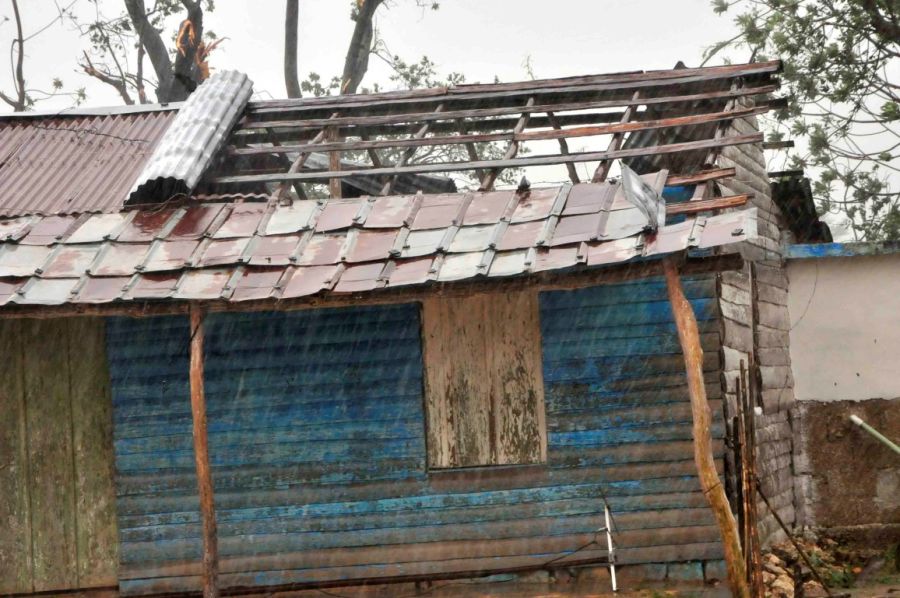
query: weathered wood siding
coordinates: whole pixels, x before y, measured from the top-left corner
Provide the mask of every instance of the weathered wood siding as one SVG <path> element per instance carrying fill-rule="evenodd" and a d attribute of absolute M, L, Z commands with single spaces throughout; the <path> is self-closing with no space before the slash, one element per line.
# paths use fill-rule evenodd
<path fill-rule="evenodd" d="M 223 586 L 246 586 L 468 571 L 539 564 L 564 555 L 589 541 L 602 523 L 603 495 L 608 497 L 616 518 L 621 563 L 720 559 L 722 554 L 717 531 L 694 472 L 689 405 L 677 339 L 662 281 L 541 295 L 548 444 L 548 464 L 427 472 L 419 305 L 405 305 L 273 313 L 211 315 L 207 322 L 206 381 L 211 454 L 219 528 Z M 192 457 L 187 379 L 187 318 L 111 321 L 109 337 L 116 433 L 118 510 L 122 544 L 121 589 L 127 594 L 199 588 L 201 546 L 199 513 Z M 718 383 L 718 330 L 714 280 L 687 283 L 704 333 L 719 461 L 723 450 Z M 593 546 L 579 553 L 579 559 L 605 554 Z"/>
<path fill-rule="evenodd" d="M 431 467 L 440 468 L 487 465 L 539 463 L 546 460 L 546 447 L 544 393 L 542 378 L 538 295 L 535 289 L 501 294 L 481 294 L 463 298 L 433 297 L 423 301 L 423 336 L 425 369 L 425 395 L 428 439 L 428 462 Z"/>
<path fill-rule="evenodd" d="M 117 545 L 114 498 L 111 405 L 109 395 L 104 322 L 100 318 L 48 320 L 0 320 L 0 414 L 0 535 L 0 593 L 42 591 L 116 585 Z"/>

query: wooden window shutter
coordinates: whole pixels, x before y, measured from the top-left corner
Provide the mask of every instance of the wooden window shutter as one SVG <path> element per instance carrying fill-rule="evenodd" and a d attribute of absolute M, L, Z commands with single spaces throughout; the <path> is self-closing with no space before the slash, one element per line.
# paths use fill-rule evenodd
<path fill-rule="evenodd" d="M 431 468 L 444 468 L 510 464 L 540 463 L 546 460 L 546 434 L 538 303 L 537 292 L 525 291 L 517 293 L 489 294 L 458 298 L 432 297 L 423 302 L 423 326 L 428 462 Z"/>

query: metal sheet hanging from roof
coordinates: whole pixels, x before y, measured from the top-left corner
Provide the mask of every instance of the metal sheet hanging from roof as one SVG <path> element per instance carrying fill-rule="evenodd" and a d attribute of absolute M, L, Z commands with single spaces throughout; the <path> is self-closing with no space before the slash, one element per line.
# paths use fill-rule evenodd
<path fill-rule="evenodd" d="M 136 204 L 167 201 L 172 196 L 191 193 L 222 146 L 244 109 L 252 93 L 252 82 L 245 74 L 234 71 L 220 71 L 213 75 L 195 90 L 184 104 L 150 157 L 131 188 L 126 204 Z"/>

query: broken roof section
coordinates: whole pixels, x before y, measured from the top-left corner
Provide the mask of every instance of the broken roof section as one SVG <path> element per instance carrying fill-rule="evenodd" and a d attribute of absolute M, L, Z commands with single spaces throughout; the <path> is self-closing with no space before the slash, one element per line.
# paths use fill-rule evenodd
<path fill-rule="evenodd" d="M 252 185 L 278 185 L 283 191 L 296 184 L 323 183 L 357 176 L 382 177 L 382 195 L 392 192 L 392 177 L 410 174 L 475 173 L 483 190 L 490 190 L 502 169 L 565 165 L 572 183 L 580 182 L 575 163 L 599 163 L 590 179 L 596 183 L 606 178 L 611 160 L 656 155 L 708 154 L 726 146 L 761 142 L 761 134 L 725 135 L 722 125 L 736 119 L 764 113 L 774 104 L 766 98 L 779 87 L 774 75 L 781 69 L 780 61 L 742 65 L 600 75 L 504 84 L 470 85 L 359 96 L 345 96 L 251 103 L 232 133 L 221 169 L 207 174 L 206 181 L 222 190 L 252 191 Z M 311 152 L 327 152 L 332 155 L 352 152 L 368 158 L 368 162 L 352 168 L 302 169 Z M 670 132 L 687 128 L 698 130 L 687 142 L 673 143 L 665 140 L 670 136 L 662 133 L 635 147 L 623 147 L 623 137 L 649 131 Z M 487 142 L 505 144 L 505 151 L 487 154 L 480 149 Z M 571 151 L 567 143 L 574 138 L 591 150 Z M 522 153 L 523 143 L 540 143 L 540 152 Z M 468 160 L 459 160 L 459 152 L 444 151 L 450 146 L 464 147 Z M 610 139 L 604 150 L 595 143 L 602 137 Z M 733 101 L 739 97 L 754 100 L 747 105 Z M 428 155 L 427 159 L 414 160 L 415 155 Z M 691 172 L 698 166 L 691 160 Z"/>
<path fill-rule="evenodd" d="M 136 204 L 158 202 L 179 195 L 187 196 L 194 190 L 202 175 L 208 168 L 225 142 L 233 126 L 243 111 L 252 93 L 252 82 L 245 74 L 234 71 L 223 71 L 215 74 L 202 84 L 182 106 L 145 165 L 130 191 L 126 204 Z"/>
<path fill-rule="evenodd" d="M 96 183 L 94 203 L 79 195 L 82 172 L 73 172 L 64 156 L 81 153 L 94 137 L 130 139 L 119 133 L 101 136 L 79 129 L 65 152 L 59 140 L 43 140 L 33 162 L 23 166 L 21 149 L 46 128 L 41 118 L 0 118 L 0 137 L 15 131 L 21 144 L 7 144 L 6 162 L 0 165 L 0 184 L 31 167 L 34 187 L 54 196 L 43 209 L 0 221 L 0 301 L 8 310 L 41 305 L 147 302 L 154 300 L 265 301 L 461 281 L 576 270 L 742 241 L 755 235 L 755 213 L 742 211 L 666 224 L 665 215 L 700 214 L 745 205 L 748 196 L 717 198 L 713 181 L 735 176 L 735 169 L 711 166 L 723 146 L 762 142 L 762 134 L 734 134 L 733 121 L 769 110 L 780 62 L 744 65 L 604 75 L 504 84 L 474 85 L 381 94 L 246 103 L 250 83 L 242 75 L 222 73 L 220 90 L 212 80 L 180 108 L 175 118 L 167 111 L 110 115 L 108 119 L 166 119 L 142 155 L 125 153 L 130 170 L 107 189 Z M 684 172 L 650 172 L 623 184 L 607 177 L 614 159 L 691 153 L 708 156 Z M 505 168 L 563 165 L 571 182 L 546 188 L 493 191 L 494 182 Z M 429 173 L 474 173 L 482 189 L 468 193 L 435 193 Z M 308 185 L 325 185 L 337 195 L 344 182 L 360 187 L 370 197 L 306 200 Z M 102 171 L 116 155 L 112 145 L 79 166 Z M 661 132 L 652 143 L 626 147 L 626 136 L 648 131 Z M 677 186 L 683 203 L 666 206 L 657 197 L 663 187 Z M 687 142 L 668 142 L 668 134 L 688 127 L 705 133 Z M 522 152 L 522 145 L 533 140 L 554 153 Z M 588 162 L 593 173 L 582 181 L 574 165 Z M 486 142 L 499 142 L 507 149 L 480 155 Z M 652 106 L 686 107 L 689 113 L 651 111 Z M 590 149 L 571 151 L 566 140 L 583 142 Z M 463 162 L 446 147 L 465 147 Z M 137 209 L 122 209 L 133 191 Z M 60 197 L 79 197 L 77 210 Z M 5 214 L 22 214 L 20 202 Z M 596 149 L 597 138 L 606 139 L 605 149 Z M 425 188 L 432 193 L 403 193 Z"/>
<path fill-rule="evenodd" d="M 0 118 L 0 216 L 119 211 L 127 200 L 161 203 L 196 186 L 201 194 L 263 194 L 279 199 L 303 198 L 310 184 L 331 183 L 330 189 L 341 189 L 340 181 L 367 195 L 448 191 L 451 185 L 428 174 L 472 174 L 487 191 L 505 168 L 564 165 L 573 184 L 581 181 L 574 165 L 587 162 L 594 173 L 584 180 L 603 181 L 614 159 L 707 154 L 729 145 L 760 142 L 762 136 L 722 134 L 730 120 L 764 112 L 777 102 L 767 99 L 778 88 L 778 62 L 586 76 L 503 84 L 471 85 L 378 94 L 248 102 L 249 80 L 236 73 L 219 73 L 201 86 L 188 102 L 169 110 L 154 105 L 145 111 L 111 109 L 108 116 L 94 116 L 98 110 L 67 111 L 65 117 L 10 115 Z M 629 145 L 627 138 L 651 131 L 652 142 Z M 675 131 L 693 131 L 689 142 L 669 143 Z M 483 152 L 487 142 L 501 143 L 499 152 Z M 590 150 L 571 151 L 567 142 L 574 140 Z M 465 161 L 447 147 L 465 148 Z M 737 98 L 753 99 L 756 105 L 741 103 L 729 102 Z M 523 144 L 533 144 L 538 151 L 523 153 Z"/>

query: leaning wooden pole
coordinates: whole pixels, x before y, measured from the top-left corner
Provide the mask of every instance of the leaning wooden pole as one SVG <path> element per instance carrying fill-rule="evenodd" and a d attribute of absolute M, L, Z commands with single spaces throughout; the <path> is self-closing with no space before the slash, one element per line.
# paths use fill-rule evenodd
<path fill-rule="evenodd" d="M 668 294 L 684 358 L 692 410 L 694 458 L 703 491 L 712 509 L 719 528 L 724 548 L 727 571 L 732 593 L 736 598 L 751 598 L 749 590 L 736 521 L 731 511 L 725 491 L 717 472 L 713 454 L 710 428 L 711 414 L 706 394 L 703 373 L 703 354 L 696 318 L 691 305 L 684 294 L 674 256 L 668 256 L 663 261 Z"/>
<path fill-rule="evenodd" d="M 219 598 L 218 580 L 218 555 L 217 528 L 214 504 L 213 487 L 209 460 L 207 426 L 204 386 L 204 347 L 203 312 L 199 306 L 193 303 L 190 307 L 190 383 L 193 429 L 193 442 L 203 528 L 203 598 Z"/>

